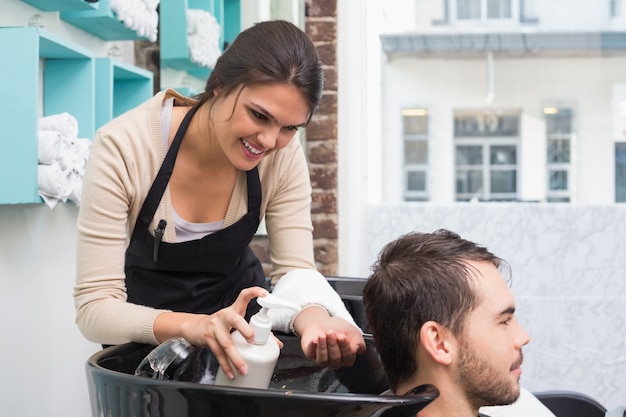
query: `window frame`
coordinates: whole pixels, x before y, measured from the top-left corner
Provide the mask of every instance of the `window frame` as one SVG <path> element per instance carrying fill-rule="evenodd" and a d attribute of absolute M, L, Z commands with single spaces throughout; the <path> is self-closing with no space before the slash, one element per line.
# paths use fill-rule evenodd
<path fill-rule="evenodd" d="M 520 181 L 521 117 L 521 110 L 499 110 L 495 111 L 490 110 L 457 110 L 453 112 L 453 123 L 456 123 L 457 117 L 465 117 L 473 115 L 477 117 L 482 115 L 491 117 L 495 114 L 517 117 L 518 127 L 517 135 L 507 136 L 498 135 L 494 136 L 485 135 L 465 136 L 459 136 L 454 132 L 454 194 L 456 202 L 473 201 L 519 201 Z M 515 179 L 515 192 L 493 192 L 491 187 L 492 177 L 492 171 L 514 171 Z M 480 146 L 482 156 L 481 165 L 478 170 L 475 165 L 458 165 L 458 152 L 460 146 Z M 461 179 L 459 172 L 481 171 L 482 175 L 482 188 L 475 192 L 459 192 L 458 187 Z M 515 148 L 515 164 L 491 164 L 491 149 L 495 146 L 511 146 Z"/>
<path fill-rule="evenodd" d="M 429 141 L 430 131 L 429 133 L 430 124 L 429 109 L 422 106 L 411 107 L 403 108 L 401 112 L 403 159 L 403 197 L 404 201 L 415 201 L 424 202 L 429 201 L 430 197 L 429 192 Z M 406 144 L 410 141 L 423 141 L 426 145 L 426 157 L 424 163 L 410 162 L 406 161 Z M 425 133 L 407 133 L 405 130 L 405 117 L 421 117 L 425 118 L 426 127 L 425 128 Z M 409 189 L 409 178 L 410 174 L 415 172 L 420 173 L 424 173 L 425 178 L 423 190 L 417 190 Z"/>
<path fill-rule="evenodd" d="M 622 141 L 616 141 L 614 145 L 614 153 L 615 175 L 615 203 L 626 203 L 626 142 Z M 621 158 L 625 159 L 624 163 L 620 163 Z M 620 178 L 620 173 L 622 175 Z"/>
<path fill-rule="evenodd" d="M 458 3 L 461 1 L 471 1 L 469 0 L 450 0 L 449 3 L 450 21 L 457 24 L 476 24 L 480 23 L 481 25 L 488 24 L 513 23 L 520 22 L 520 0 L 510 0 L 511 10 L 511 18 L 505 18 L 501 17 L 495 18 L 488 18 L 488 9 L 487 4 L 488 0 L 480 0 L 480 18 L 466 19 L 462 19 L 458 18 Z"/>
<path fill-rule="evenodd" d="M 573 169 L 573 165 L 575 137 L 575 113 L 572 106 L 558 105 L 552 106 L 544 106 L 544 122 L 546 125 L 545 134 L 546 148 L 545 146 L 546 156 L 546 202 L 552 203 L 557 202 L 572 202 Z M 569 112 L 570 121 L 569 119 L 570 132 L 548 132 L 548 117 L 554 112 L 558 113 L 560 111 L 565 111 Z M 568 162 L 551 162 L 549 157 L 550 141 L 564 141 L 569 141 L 569 158 Z M 557 172 L 566 172 L 567 176 L 567 185 L 566 189 L 551 189 L 551 174 Z"/>

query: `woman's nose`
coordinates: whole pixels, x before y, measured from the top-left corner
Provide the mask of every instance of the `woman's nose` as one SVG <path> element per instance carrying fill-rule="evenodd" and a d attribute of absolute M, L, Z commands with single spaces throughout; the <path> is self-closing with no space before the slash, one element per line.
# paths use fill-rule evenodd
<path fill-rule="evenodd" d="M 261 131 L 257 136 L 259 143 L 267 150 L 271 149 L 275 147 L 280 133 L 280 128 L 266 128 Z"/>

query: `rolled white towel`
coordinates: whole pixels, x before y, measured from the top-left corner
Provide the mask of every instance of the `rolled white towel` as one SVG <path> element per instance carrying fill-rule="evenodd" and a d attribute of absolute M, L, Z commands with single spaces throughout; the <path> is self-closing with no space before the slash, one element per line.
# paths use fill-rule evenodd
<path fill-rule="evenodd" d="M 70 176 L 71 189 L 69 194 L 68 199 L 78 206 L 80 206 L 81 196 L 82 191 L 83 175 L 73 172 Z"/>
<path fill-rule="evenodd" d="M 70 172 L 62 169 L 59 163 L 54 163 L 49 165 L 38 164 L 38 192 L 39 194 L 50 208 L 54 208 L 58 202 L 66 202 L 72 188 Z"/>
<path fill-rule="evenodd" d="M 38 163 L 48 165 L 58 160 L 59 156 L 60 156 L 63 139 L 59 131 L 53 130 L 38 130 Z"/>
<path fill-rule="evenodd" d="M 160 0 L 143 0 L 149 10 L 156 10 L 160 2 Z"/>
<path fill-rule="evenodd" d="M 58 132 L 69 139 L 76 138 L 78 134 L 78 123 L 76 118 L 67 112 L 58 114 L 46 116 L 38 120 L 38 130 L 54 130 Z"/>
<path fill-rule="evenodd" d="M 109 6 L 112 12 L 114 12 L 118 20 L 122 21 L 124 18 L 128 7 L 128 3 L 130 3 L 134 0 L 110 0 L 109 2 Z"/>
<path fill-rule="evenodd" d="M 218 58 L 221 53 L 220 48 L 221 27 L 213 15 L 205 10 L 197 9 L 188 9 L 186 14 L 187 16 L 187 39 L 191 61 L 205 67 L 213 67 Z"/>
<path fill-rule="evenodd" d="M 339 295 L 330 285 L 324 276 L 317 271 L 308 269 L 295 269 L 282 276 L 275 286 L 272 293 L 281 298 L 292 302 L 303 308 L 313 305 L 325 308 L 331 316 L 339 317 L 358 327 Z M 276 308 L 268 310 L 273 326 L 273 330 L 285 332 L 295 332 L 293 326 L 293 322 L 297 313 L 287 309 Z"/>
<path fill-rule="evenodd" d="M 148 39 L 153 42 L 157 41 L 158 24 L 158 14 L 156 11 L 159 2 L 140 0 L 111 0 L 110 5 L 111 9 L 115 14 L 118 20 L 122 22 L 127 28 L 136 32 L 138 36 Z"/>
<path fill-rule="evenodd" d="M 91 140 L 84 138 L 77 138 L 72 144 L 71 150 L 72 158 L 72 170 L 78 174 L 83 175 L 91 147 Z"/>
<path fill-rule="evenodd" d="M 62 170 L 66 171 L 72 169 L 73 161 L 72 140 L 62 135 L 61 136 L 61 141 L 59 155 L 57 160 Z"/>
<path fill-rule="evenodd" d="M 147 17 L 147 38 L 152 42 L 156 42 L 158 37 L 159 15 L 156 10 L 150 10 Z"/>
<path fill-rule="evenodd" d="M 187 25 L 187 34 L 190 35 L 197 34 L 200 30 L 201 24 L 199 10 L 195 9 L 189 9 L 186 11 Z"/>

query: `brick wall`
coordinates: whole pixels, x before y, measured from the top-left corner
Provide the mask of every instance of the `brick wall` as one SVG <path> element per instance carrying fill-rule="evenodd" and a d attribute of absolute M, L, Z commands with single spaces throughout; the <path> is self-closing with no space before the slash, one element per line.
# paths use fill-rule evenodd
<path fill-rule="evenodd" d="M 324 93 L 319 107 L 306 130 L 306 151 L 309 164 L 312 188 L 312 218 L 314 229 L 314 244 L 315 258 L 318 269 L 323 275 L 336 275 L 338 259 L 337 170 L 337 83 L 336 48 L 337 0 L 306 0 L 305 29 L 317 47 L 325 72 Z M 136 42 L 136 64 L 153 71 L 155 75 L 155 92 L 159 91 L 159 58 L 158 43 Z M 266 237 L 256 236 L 250 246 L 261 261 L 267 274 L 271 268 L 269 257 L 269 245 Z"/>
<path fill-rule="evenodd" d="M 315 257 L 318 269 L 323 275 L 335 275 L 337 271 L 338 252 L 337 177 L 337 66 L 336 62 L 337 24 L 337 0 L 306 0 L 306 31 L 317 47 L 325 72 L 324 93 L 319 107 L 306 131 L 306 147 L 313 190 L 312 199 L 312 217 L 314 229 L 314 239 Z"/>
<path fill-rule="evenodd" d="M 337 79 L 336 48 L 337 0 L 306 0 L 306 33 L 310 36 L 317 48 L 325 71 L 324 93 L 319 107 L 306 130 L 306 149 L 313 191 L 312 196 L 312 218 L 314 229 L 314 242 L 315 258 L 318 270 L 325 275 L 336 275 L 338 262 L 337 168 Z M 266 272 L 270 271 L 268 243 L 266 237 L 254 237 L 251 248 L 263 263 Z"/>

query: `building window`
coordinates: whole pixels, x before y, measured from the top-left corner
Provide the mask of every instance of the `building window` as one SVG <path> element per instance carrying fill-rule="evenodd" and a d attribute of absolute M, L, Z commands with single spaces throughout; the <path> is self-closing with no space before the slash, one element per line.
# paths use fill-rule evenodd
<path fill-rule="evenodd" d="M 611 0 L 610 6 L 611 8 L 611 17 L 614 18 L 625 18 L 626 16 L 626 0 Z"/>
<path fill-rule="evenodd" d="M 428 110 L 421 108 L 413 108 L 402 110 L 403 128 L 404 154 L 404 168 L 405 178 L 404 197 L 406 201 L 428 201 L 428 189 L 427 185 L 428 163 Z"/>
<path fill-rule="evenodd" d="M 518 199 L 517 187 L 518 171 L 518 157 L 520 116 L 518 112 L 455 112 L 454 123 L 456 182 L 456 201 L 513 201 Z"/>
<path fill-rule="evenodd" d="M 545 107 L 544 112 L 546 128 L 547 158 L 547 177 L 548 181 L 546 198 L 548 202 L 570 202 L 571 198 L 571 159 L 572 139 L 573 131 L 572 127 L 573 121 L 572 110 L 568 108 L 550 107 Z"/>
<path fill-rule="evenodd" d="M 619 142 L 615 144 L 615 202 L 626 202 L 626 142 Z"/>
<path fill-rule="evenodd" d="M 513 19 L 513 11 L 514 3 L 518 0 L 453 0 L 453 4 L 455 7 L 455 11 L 454 15 L 456 19 L 461 21 L 466 20 L 477 20 L 484 21 L 498 19 Z"/>

